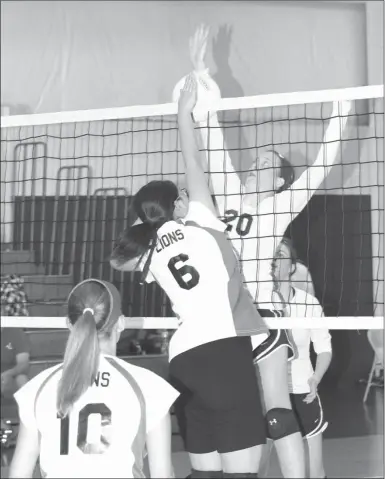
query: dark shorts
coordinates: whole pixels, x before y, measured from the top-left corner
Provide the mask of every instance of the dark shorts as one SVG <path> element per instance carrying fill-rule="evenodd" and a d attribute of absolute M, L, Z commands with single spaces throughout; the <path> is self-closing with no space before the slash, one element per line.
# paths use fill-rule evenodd
<path fill-rule="evenodd" d="M 320 399 L 318 395 L 310 404 L 303 402 L 304 398 L 308 395 L 307 394 L 290 394 L 290 397 L 293 411 L 297 419 L 302 436 L 308 439 L 323 432 L 327 428 L 328 424 L 325 420 Z"/>
<path fill-rule="evenodd" d="M 253 359 L 255 364 L 267 358 L 277 350 L 282 347 L 288 347 L 288 360 L 290 361 L 296 357 L 296 349 L 294 341 L 291 336 L 291 330 L 270 330 L 270 334 L 268 338 L 257 347 L 253 352 Z M 263 317 L 273 317 L 282 316 L 282 312 L 263 309 L 258 309 L 259 314 Z"/>
<path fill-rule="evenodd" d="M 251 337 L 236 337 L 211 342 L 182 353 L 170 361 L 170 382 L 181 394 L 174 405 L 180 431 L 187 451 L 196 454 L 209 453 L 215 451 L 222 453 L 232 452 L 266 443 L 265 426 L 258 386 L 252 358 Z"/>

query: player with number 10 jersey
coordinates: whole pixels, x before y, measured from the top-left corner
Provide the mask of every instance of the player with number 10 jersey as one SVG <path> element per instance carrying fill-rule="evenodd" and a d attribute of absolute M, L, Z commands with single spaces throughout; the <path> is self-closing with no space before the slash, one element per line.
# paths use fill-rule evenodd
<path fill-rule="evenodd" d="M 123 271 L 138 268 L 142 270 L 142 279 L 148 282 L 156 281 L 169 297 L 181 324 L 169 342 L 170 382 L 181 394 L 185 407 L 179 410 L 186 415 L 186 435 L 182 431 L 193 468 L 192 477 L 212 477 L 207 453 L 225 454 L 224 468 L 230 464 L 231 472 L 256 474 L 256 448 L 265 442 L 262 411 L 252 357 L 251 336 L 261 344 L 268 336 L 267 328 L 254 306 L 252 298 L 244 285 L 236 255 L 225 233 L 226 227 L 217 217 L 203 169 L 198 160 L 198 152 L 190 113 L 196 96 L 196 82 L 191 74 L 187 80 L 179 102 L 178 119 L 189 194 L 170 181 L 153 181 L 144 186 L 135 194 L 132 205 L 138 221 L 124 232 L 116 243 L 111 260 L 112 266 Z M 183 430 L 183 418 L 177 413 L 179 423 Z"/>

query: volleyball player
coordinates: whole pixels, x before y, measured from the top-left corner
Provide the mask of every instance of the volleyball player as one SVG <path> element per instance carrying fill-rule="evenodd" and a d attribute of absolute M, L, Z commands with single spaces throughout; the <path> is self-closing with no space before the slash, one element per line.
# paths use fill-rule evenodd
<path fill-rule="evenodd" d="M 306 439 L 308 449 L 309 465 L 307 477 L 314 478 L 326 478 L 323 462 L 322 447 L 322 434 L 328 424 L 325 419 L 320 399 L 317 393 L 318 386 L 330 364 L 332 355 L 331 338 L 328 329 L 296 329 L 292 329 L 292 337 L 299 355 L 289 363 L 289 378 L 290 396 L 293 410 L 299 424 L 302 436 Z M 291 242 L 288 238 L 283 238 L 277 249 L 273 263 L 273 271 L 274 281 L 285 305 L 284 310 L 286 317 L 323 317 L 323 311 L 317 299 L 312 295 L 294 286 L 292 282 L 292 278 L 296 271 L 297 262 L 296 253 Z M 315 371 L 314 372 L 310 358 L 310 343 L 312 343 L 317 356 Z M 270 452 L 269 445 L 266 449 Z"/>
<path fill-rule="evenodd" d="M 295 271 L 292 276 L 291 279 L 293 286 L 306 292 L 315 297 L 315 292 L 312 277 L 307 267 L 301 261 L 297 259 Z"/>
<path fill-rule="evenodd" d="M 170 378 L 184 397 L 186 422 L 186 446 L 192 466 L 192 477 L 257 477 L 262 446 L 266 441 L 262 411 L 252 357 L 251 335 L 255 335 L 259 344 L 267 338 L 267 328 L 254 307 L 252 299 L 243 283 L 236 256 L 225 232 L 226 226 L 217 217 L 203 168 L 199 159 L 191 113 L 196 101 L 196 83 L 194 75 L 188 75 L 180 96 L 178 108 L 178 122 L 188 190 L 188 194 L 169 181 L 152 181 L 140 189 L 133 198 L 133 206 L 140 221 L 127 229 L 118 241 L 112 255 L 111 265 L 120 270 L 142 269 L 142 278 L 149 282 L 156 281 L 167 294 L 179 319 L 180 325 L 171 339 L 169 347 Z"/>
<path fill-rule="evenodd" d="M 276 248 L 289 224 L 302 210 L 330 170 L 336 158 L 341 138 L 351 106 L 349 102 L 334 103 L 332 115 L 319 152 L 314 164 L 294 183 L 294 173 L 289 162 L 275 150 L 265 151 L 256 160 L 243 188 L 224 146 L 223 135 L 216 115 L 210 116 L 210 127 L 206 129 L 207 123 L 201 123 L 200 132 L 205 146 L 209 152 L 209 166 L 212 184 L 220 215 L 228 225 L 228 232 L 234 246 L 240 256 L 243 274 L 249 290 L 254 298 L 261 316 L 282 316 L 282 304 L 274 289 L 271 274 L 271 263 Z M 284 477 L 305 477 L 304 451 L 300 430 L 291 406 L 287 380 L 288 370 L 287 360 L 294 357 L 294 349 L 285 330 L 272 331 L 268 339 L 262 345 L 254 346 L 254 358 L 259 370 L 266 411 L 265 418 L 269 437 L 274 440 Z M 204 62 L 207 39 L 207 29 L 200 27 L 190 43 L 190 53 L 196 76 L 205 90 L 206 101 L 210 92 L 214 95 L 220 90 L 209 74 Z"/>
<path fill-rule="evenodd" d="M 111 283 L 88 278 L 73 289 L 68 298 L 68 326 L 70 331 L 63 362 L 40 373 L 15 394 L 21 421 L 17 444 L 10 470 L 10 478 L 31 477 L 39 455 L 42 477 L 82 478 L 144 478 L 143 459 L 147 448 L 151 477 L 173 477 L 171 458 L 171 430 L 169 410 L 179 394 L 167 382 L 148 370 L 127 363 L 116 357 L 116 346 L 121 332 L 124 328 L 124 319 L 121 315 L 119 293 Z"/>

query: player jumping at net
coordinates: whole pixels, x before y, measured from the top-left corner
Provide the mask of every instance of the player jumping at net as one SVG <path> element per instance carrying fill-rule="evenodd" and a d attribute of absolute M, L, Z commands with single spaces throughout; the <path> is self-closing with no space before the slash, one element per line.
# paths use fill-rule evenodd
<path fill-rule="evenodd" d="M 330 364 L 332 355 L 331 338 L 328 329 L 292 329 L 292 337 L 299 355 L 289 363 L 289 380 L 290 396 L 294 413 L 297 419 L 302 436 L 306 439 L 309 461 L 307 477 L 314 478 L 325 478 L 322 450 L 322 434 L 328 424 L 325 419 L 320 399 L 317 393 L 318 386 Z M 273 273 L 275 283 L 285 305 L 284 310 L 285 316 L 294 318 L 301 317 L 323 317 L 323 311 L 317 299 L 312 295 L 298 288 L 293 284 L 292 279 L 296 272 L 297 258 L 293 245 L 288 238 L 284 238 L 278 247 L 273 263 Z M 269 443 L 263 456 L 261 469 L 266 469 L 271 448 Z M 310 342 L 312 343 L 317 356 L 315 371 L 313 369 L 310 357 Z M 265 474 L 260 473 L 261 477 L 266 477 Z"/>
<path fill-rule="evenodd" d="M 190 457 L 193 478 L 228 477 L 256 477 L 262 450 L 266 440 L 261 402 L 252 359 L 251 335 L 256 335 L 257 342 L 262 343 L 268 335 L 264 322 L 256 310 L 250 295 L 243 283 L 237 259 L 225 232 L 226 225 L 218 219 L 204 171 L 200 161 L 191 114 L 196 102 L 196 83 L 194 75 L 189 75 L 181 92 L 178 107 L 178 122 L 188 190 L 188 195 L 170 181 L 151 181 L 134 195 L 133 206 L 139 221 L 125 231 L 117 242 L 111 258 L 111 265 L 120 270 L 142 269 L 142 278 L 149 282 L 156 281 L 168 296 L 179 319 L 180 325 L 171 339 L 169 347 L 170 379 L 184 397 L 186 421 L 186 447 Z"/>
<path fill-rule="evenodd" d="M 116 357 L 116 345 L 124 328 L 124 318 L 121 314 L 121 302 L 119 293 L 111 283 L 88 278 L 73 289 L 68 298 L 68 326 L 70 331 L 63 362 L 40 373 L 15 394 L 21 421 L 17 444 L 10 470 L 10 478 L 32 478 L 36 462 L 40 455 L 41 477 L 86 478 L 143 478 L 143 460 L 147 449 L 151 477 L 174 477 L 171 459 L 171 427 L 169 410 L 179 393 L 165 381 L 149 370 L 132 365 Z"/>
<path fill-rule="evenodd" d="M 202 121 L 200 131 L 204 145 L 209 151 L 209 169 L 220 215 L 228 225 L 228 231 L 233 244 L 239 254 L 246 283 L 262 316 L 282 317 L 282 302 L 274 290 L 271 272 L 271 266 L 274 253 L 288 226 L 301 211 L 329 172 L 337 156 L 342 132 L 345 128 L 351 105 L 350 101 L 333 104 L 333 112 L 318 155 L 313 165 L 294 182 L 294 175 L 284 175 L 290 163 L 275 150 L 263 152 L 257 159 L 248 177 L 244 188 L 233 166 L 228 153 L 224 147 L 224 140 L 216 113 L 210 117 L 209 125 Z M 274 330 L 262 345 L 253 345 L 255 362 L 258 366 L 266 411 L 266 424 L 269 437 L 274 440 L 282 472 L 285 478 L 294 477 L 299 478 L 305 476 L 304 448 L 299 427 L 291 406 L 288 385 L 288 360 L 294 357 L 294 349 L 285 330 Z M 190 53 L 196 76 L 205 94 L 205 100 L 219 94 L 219 88 L 210 76 L 204 62 L 208 32 L 206 28 L 200 27 L 190 43 Z"/>

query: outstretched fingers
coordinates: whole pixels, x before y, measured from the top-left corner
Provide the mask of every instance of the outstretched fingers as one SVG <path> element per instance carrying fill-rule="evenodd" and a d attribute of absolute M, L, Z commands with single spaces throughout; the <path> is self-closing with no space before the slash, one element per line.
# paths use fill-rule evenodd
<path fill-rule="evenodd" d="M 191 73 L 186 76 L 186 78 L 185 83 L 183 89 L 183 91 L 192 92 L 194 92 L 196 88 L 196 79 L 194 74 L 192 73 Z"/>

